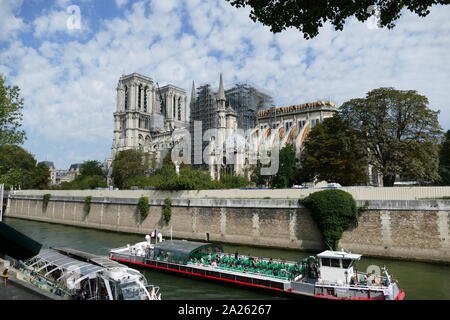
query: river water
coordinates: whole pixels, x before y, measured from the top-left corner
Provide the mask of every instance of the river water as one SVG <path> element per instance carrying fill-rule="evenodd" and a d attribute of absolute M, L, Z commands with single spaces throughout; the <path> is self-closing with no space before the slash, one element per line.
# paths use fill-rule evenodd
<path fill-rule="evenodd" d="M 4 222 L 42 244 L 44 248 L 55 246 L 72 248 L 100 255 L 109 255 L 109 249 L 139 242 L 144 240 L 144 236 L 95 230 L 91 229 L 17 219 L 13 218 L 6 218 Z M 365 271 L 370 265 L 381 266 L 386 265 L 391 275 L 399 281 L 400 287 L 406 291 L 406 299 L 429 299 L 433 300 L 442 299 L 450 300 L 450 266 L 430 263 L 401 261 L 397 260 L 367 258 L 363 257 L 357 264 L 358 270 Z M 175 275 L 152 270 L 140 269 L 150 283 L 160 286 L 163 300 L 173 299 L 182 300 L 209 300 L 274 299 L 286 299 L 286 297 L 275 296 L 270 293 L 266 293 L 210 282 L 182 277 Z M 247 254 L 257 256 L 280 258 L 292 261 L 297 261 L 314 253 L 309 252 L 255 247 L 229 245 L 223 244 L 225 252 L 233 253 L 237 251 L 241 254 Z"/>

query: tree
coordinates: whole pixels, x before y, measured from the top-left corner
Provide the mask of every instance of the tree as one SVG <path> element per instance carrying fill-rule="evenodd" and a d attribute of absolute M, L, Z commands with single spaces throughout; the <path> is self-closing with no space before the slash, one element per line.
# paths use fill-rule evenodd
<path fill-rule="evenodd" d="M 296 169 L 296 165 L 295 148 L 292 144 L 288 144 L 280 150 L 279 155 L 279 166 L 278 171 L 273 178 L 272 183 L 272 188 L 288 188 L 292 186 L 294 180 Z"/>
<path fill-rule="evenodd" d="M 445 138 L 441 146 L 439 153 L 439 172 L 441 179 L 441 183 L 444 185 L 450 185 L 450 130 L 448 130 L 445 135 Z"/>
<path fill-rule="evenodd" d="M 105 174 L 102 165 L 99 161 L 93 160 L 89 160 L 91 161 L 85 161 L 80 167 L 80 175 L 81 177 L 92 176 L 104 176 Z"/>
<path fill-rule="evenodd" d="M 344 231 L 349 229 L 358 225 L 358 220 L 361 214 L 366 208 L 362 207 L 358 208 L 352 195 L 342 190 L 322 190 L 324 191 L 313 192 L 305 198 L 299 200 L 299 202 L 311 211 L 313 218 L 322 234 L 323 240 L 325 245 L 332 250 L 337 250 L 339 241 Z"/>
<path fill-rule="evenodd" d="M 354 99 L 345 102 L 340 108 L 341 115 L 348 125 L 354 129 L 360 140 L 364 142 L 364 146 L 368 151 L 368 162 L 383 175 L 383 186 L 393 186 L 397 175 L 407 175 L 417 180 L 432 181 L 438 179 L 438 140 L 442 133 L 437 116 L 439 112 L 428 109 L 428 99 L 413 90 L 396 90 L 392 88 L 379 88 L 366 93 L 366 98 Z"/>
<path fill-rule="evenodd" d="M 50 175 L 49 169 L 45 164 L 41 163 L 36 165 L 36 160 L 32 155 L 19 146 L 13 145 L 0 145 L 0 183 L 4 183 L 7 188 L 36 189 L 47 189 Z"/>
<path fill-rule="evenodd" d="M 321 123 L 317 124 L 310 132 L 307 139 L 304 144 L 304 148 L 301 155 L 300 183 L 312 181 L 315 178 L 319 180 L 325 180 L 329 182 L 336 182 L 345 186 L 364 184 L 366 182 L 367 156 L 362 142 L 358 137 L 354 130 L 336 113 L 333 117 L 327 118 Z"/>
<path fill-rule="evenodd" d="M 237 8 L 249 6 L 251 8 L 250 17 L 254 22 L 258 21 L 264 25 L 269 26 L 272 33 L 277 33 L 282 31 L 289 27 L 293 27 L 301 31 L 306 39 L 313 38 L 318 35 L 319 29 L 326 21 L 330 21 L 336 30 L 343 30 L 345 24 L 347 19 L 354 16 L 360 21 L 364 22 L 374 14 L 375 6 L 379 9 L 380 17 L 379 22 L 379 26 L 391 29 L 395 27 L 394 21 L 400 17 L 402 9 L 407 9 L 421 17 L 426 17 L 429 13 L 429 7 L 439 4 L 444 5 L 450 4 L 450 0 L 405 0 L 401 1 L 391 0 L 360 0 L 356 1 L 334 0 L 292 0 L 288 1 L 270 0 L 263 1 L 259 0 L 225 0 Z"/>
<path fill-rule="evenodd" d="M 21 126 L 22 117 L 23 101 L 19 94 L 20 90 L 17 86 L 9 86 L 5 85 L 5 78 L 0 73 L 0 145 L 13 144 L 22 144 L 26 137 L 24 131 L 19 129 Z"/>
<path fill-rule="evenodd" d="M 130 149 L 128 150 L 124 150 L 119 152 L 113 162 L 113 168 L 112 177 L 114 181 L 114 185 L 119 188 L 124 188 L 126 181 L 135 178 L 139 176 L 144 176 L 146 171 L 148 167 L 147 155 L 143 151 Z"/>
<path fill-rule="evenodd" d="M 34 171 L 34 173 L 35 171 L 33 184 L 36 189 L 45 190 L 49 189 L 50 177 L 50 170 L 48 166 L 45 163 L 41 162 L 42 163 L 38 163 Z"/>

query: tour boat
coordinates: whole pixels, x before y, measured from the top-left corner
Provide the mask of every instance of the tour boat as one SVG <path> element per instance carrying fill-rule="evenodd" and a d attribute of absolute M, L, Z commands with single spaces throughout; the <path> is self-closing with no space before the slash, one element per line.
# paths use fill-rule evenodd
<path fill-rule="evenodd" d="M 138 271 L 105 257 L 67 248 L 51 248 L 41 250 L 38 254 L 24 261 L 18 260 L 12 261 L 18 279 L 25 281 L 56 296 L 60 299 L 103 300 L 161 300 L 158 287 L 148 284 L 146 278 Z"/>
<path fill-rule="evenodd" d="M 149 235 L 145 236 L 146 241 L 110 250 L 110 259 L 130 265 L 143 267 L 196 277 L 234 284 L 244 287 L 251 287 L 270 290 L 274 292 L 305 297 L 331 299 L 364 300 L 403 300 L 406 293 L 398 287 L 397 281 L 392 278 L 384 266 L 381 274 L 364 273 L 355 270 L 355 263 L 361 259 L 361 255 L 343 251 L 334 251 L 328 250 L 314 256 L 310 256 L 297 262 L 233 254 L 224 253 L 221 244 L 188 241 L 184 240 L 164 240 L 160 233 L 153 244 Z"/>

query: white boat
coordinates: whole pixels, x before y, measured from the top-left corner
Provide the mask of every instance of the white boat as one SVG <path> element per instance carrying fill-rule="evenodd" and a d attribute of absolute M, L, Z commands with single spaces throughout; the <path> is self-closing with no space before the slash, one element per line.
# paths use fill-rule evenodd
<path fill-rule="evenodd" d="M 37 255 L 24 261 L 15 261 L 14 266 L 19 272 L 21 279 L 30 283 L 57 296 L 61 299 L 90 300 L 161 300 L 161 295 L 158 287 L 147 283 L 146 278 L 138 271 L 105 257 L 95 255 L 77 250 L 65 248 L 42 249 Z"/>
<path fill-rule="evenodd" d="M 361 259 L 361 255 L 342 251 L 327 251 L 302 259 L 297 262 L 224 253 L 220 244 L 197 242 L 182 240 L 164 240 L 159 233 L 155 244 L 151 243 L 151 237 L 147 235 L 146 241 L 110 250 L 110 258 L 119 262 L 140 267 L 151 268 L 155 270 L 172 272 L 176 274 L 234 284 L 239 286 L 265 289 L 278 293 L 314 298 L 360 300 L 402 300 L 405 296 L 405 292 L 399 288 L 397 282 L 387 273 L 387 268 L 383 268 L 384 276 L 360 272 L 355 269 L 355 263 Z"/>

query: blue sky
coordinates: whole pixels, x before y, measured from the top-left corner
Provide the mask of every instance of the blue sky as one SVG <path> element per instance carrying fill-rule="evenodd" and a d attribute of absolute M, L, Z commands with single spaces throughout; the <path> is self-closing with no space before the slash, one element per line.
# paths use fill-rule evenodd
<path fill-rule="evenodd" d="M 116 85 L 120 75 L 136 72 L 149 76 L 163 85 L 169 83 L 182 87 L 189 93 L 193 79 L 197 85 L 208 82 L 217 87 L 219 74 L 223 73 L 226 88 L 237 82 L 251 82 L 271 94 L 278 106 L 328 99 L 339 105 L 351 98 L 363 97 L 371 89 L 388 86 L 400 89 L 416 90 L 430 99 L 430 108 L 441 111 L 439 118 L 444 131 L 450 129 L 450 6 L 433 7 L 429 16 L 421 18 L 405 11 L 393 30 L 371 28 L 353 19 L 349 19 L 343 31 L 336 31 L 328 23 L 322 28 L 319 36 L 308 41 L 294 29 L 273 35 L 268 28 L 250 20 L 248 9 L 236 9 L 223 0 L 143 0 L 139 1 L 123 0 L 0 0 L 0 72 L 6 76 L 8 83 L 18 85 L 25 100 L 23 125 L 28 137 L 24 147 L 36 156 L 39 161 L 53 161 L 58 169 L 68 168 L 70 164 L 93 159 L 103 161 L 109 157 L 112 140 Z M 80 8 L 81 29 L 69 29 L 66 24 L 70 16 L 66 9 L 73 4 Z"/>

